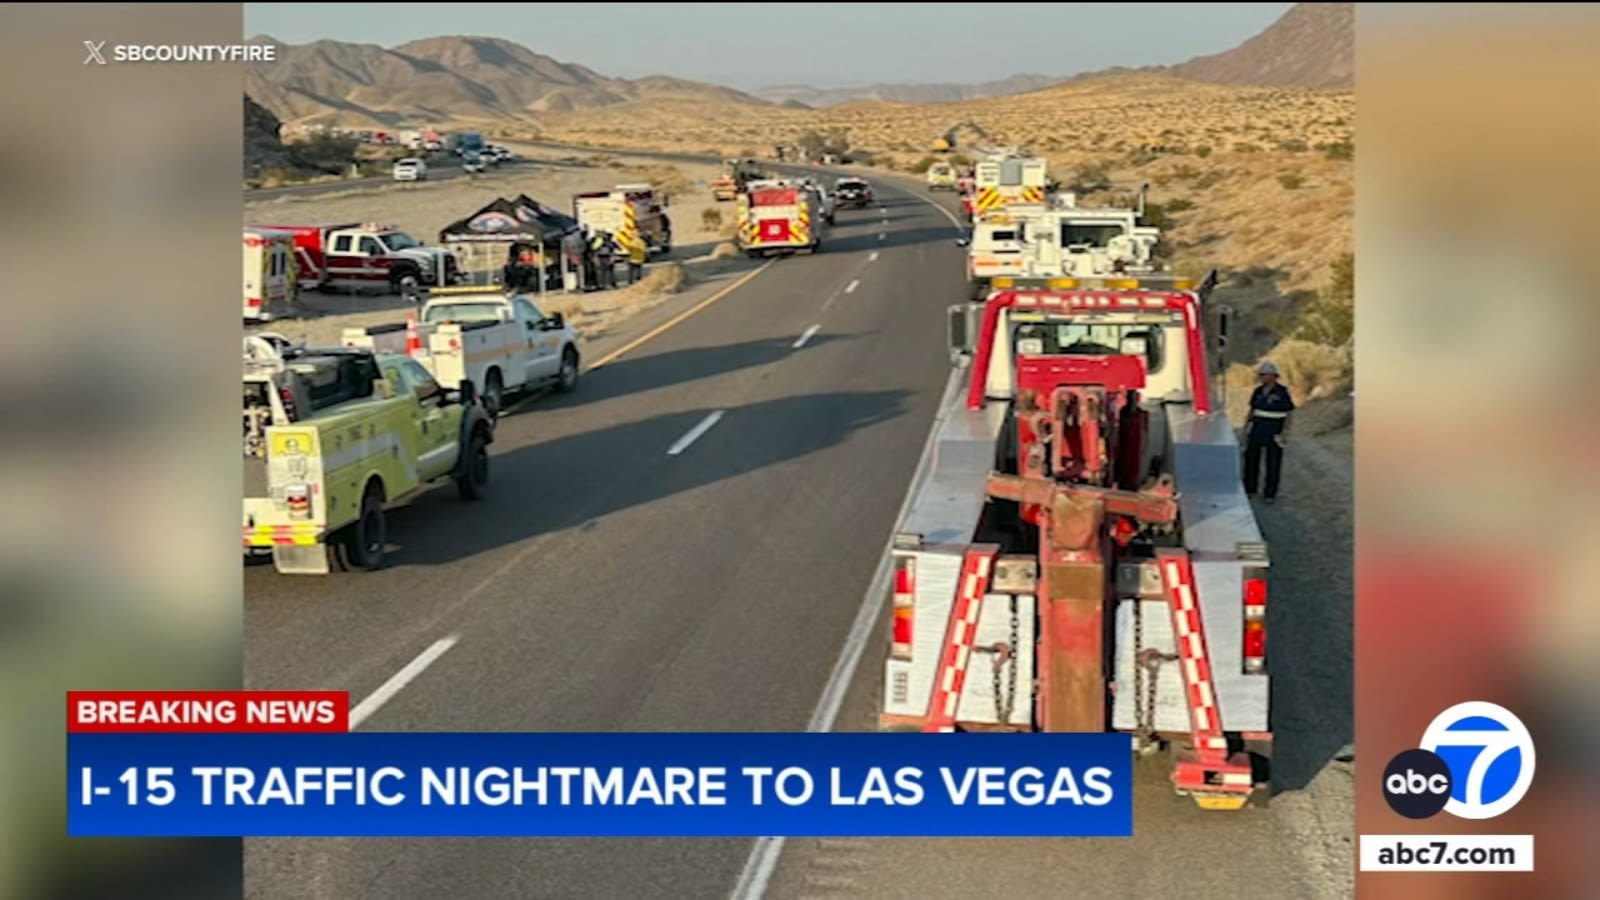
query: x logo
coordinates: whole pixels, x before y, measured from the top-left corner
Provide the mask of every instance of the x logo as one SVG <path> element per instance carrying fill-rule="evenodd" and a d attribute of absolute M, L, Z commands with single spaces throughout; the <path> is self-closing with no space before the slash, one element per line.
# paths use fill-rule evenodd
<path fill-rule="evenodd" d="M 88 54 L 83 61 L 84 66 L 88 64 L 92 61 L 101 65 L 106 65 L 107 63 L 101 52 L 106 43 L 105 41 L 98 42 L 86 41 L 82 41 L 88 52 Z"/>

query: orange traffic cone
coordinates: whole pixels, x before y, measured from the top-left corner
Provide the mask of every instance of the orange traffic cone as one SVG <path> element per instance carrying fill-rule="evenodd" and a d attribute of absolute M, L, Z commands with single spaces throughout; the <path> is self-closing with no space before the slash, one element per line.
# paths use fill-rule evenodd
<path fill-rule="evenodd" d="M 413 356 L 422 350 L 416 314 L 415 312 L 410 312 L 407 319 L 406 340 L 406 355 Z"/>

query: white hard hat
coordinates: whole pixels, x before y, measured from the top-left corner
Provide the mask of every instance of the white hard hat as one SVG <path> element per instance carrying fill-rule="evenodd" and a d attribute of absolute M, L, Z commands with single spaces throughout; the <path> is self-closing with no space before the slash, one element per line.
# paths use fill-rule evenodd
<path fill-rule="evenodd" d="M 1258 374 L 1265 375 L 1279 375 L 1279 370 L 1275 363 L 1264 360 L 1258 368 Z"/>

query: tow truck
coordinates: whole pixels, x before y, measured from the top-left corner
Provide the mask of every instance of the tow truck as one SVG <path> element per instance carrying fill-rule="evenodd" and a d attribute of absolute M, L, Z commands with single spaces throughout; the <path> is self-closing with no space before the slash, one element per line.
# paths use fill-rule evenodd
<path fill-rule="evenodd" d="M 269 553 L 279 574 L 327 574 L 334 568 L 380 569 L 385 562 L 387 538 L 386 510 L 444 480 L 454 480 L 463 500 L 479 500 L 488 489 L 488 447 L 494 438 L 493 419 L 478 401 L 471 381 L 447 390 L 411 358 L 359 350 L 295 347 L 277 334 L 244 337 L 243 410 L 243 545 L 245 557 Z"/>
<path fill-rule="evenodd" d="M 1199 284 L 1167 274 L 1014 281 L 983 301 L 950 307 L 949 330 L 953 365 L 943 402 L 885 561 L 891 619 L 879 726 L 888 730 L 957 731 L 1127 732 L 1140 754 L 1169 753 L 1173 788 L 1207 809 L 1236 809 L 1270 792 L 1271 720 L 1267 643 L 1267 549 L 1239 477 L 1240 451 L 1208 365 L 1204 307 L 1217 280 L 1214 272 Z"/>

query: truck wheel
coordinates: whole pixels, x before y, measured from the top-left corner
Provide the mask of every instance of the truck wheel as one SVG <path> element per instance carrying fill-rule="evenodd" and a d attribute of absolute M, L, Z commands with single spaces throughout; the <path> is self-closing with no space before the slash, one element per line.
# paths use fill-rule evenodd
<path fill-rule="evenodd" d="M 360 514 L 356 522 L 348 527 L 344 540 L 346 554 L 351 565 L 373 572 L 384 565 L 387 538 L 386 531 L 386 519 L 381 492 L 376 486 L 371 486 L 363 497 Z"/>
<path fill-rule="evenodd" d="M 569 346 L 563 352 L 556 388 L 559 393 L 571 393 L 577 385 L 578 377 L 578 356 L 576 350 Z"/>
<path fill-rule="evenodd" d="M 491 421 L 497 421 L 503 409 L 504 390 L 501 376 L 498 370 L 490 372 L 487 376 L 482 401 Z"/>
<path fill-rule="evenodd" d="M 395 274 L 391 279 L 391 284 L 394 292 L 403 296 L 415 296 L 421 289 L 421 280 L 417 272 L 407 269 Z"/>
<path fill-rule="evenodd" d="M 475 429 L 466 450 L 463 475 L 457 478 L 456 482 L 460 498 L 467 501 L 476 501 L 484 497 L 489 477 L 489 459 L 487 449 L 488 443 L 484 433 Z"/>

